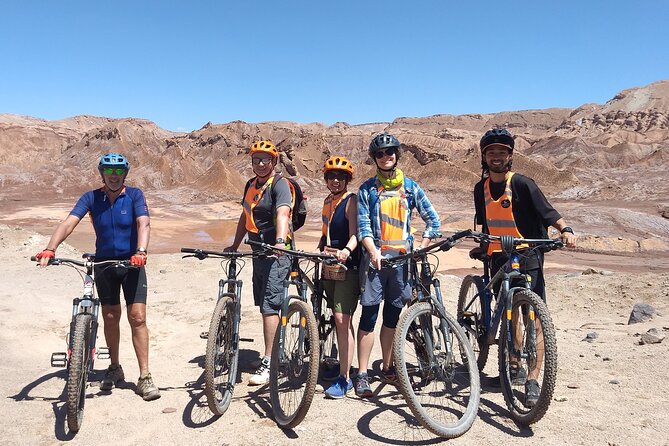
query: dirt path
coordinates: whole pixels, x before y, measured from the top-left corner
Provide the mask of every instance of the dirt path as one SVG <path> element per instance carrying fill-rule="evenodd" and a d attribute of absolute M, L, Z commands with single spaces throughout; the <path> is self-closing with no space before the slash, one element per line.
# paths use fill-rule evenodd
<path fill-rule="evenodd" d="M 64 350 L 71 300 L 79 291 L 80 283 L 76 273 L 65 268 L 38 269 L 26 259 L 45 245 L 46 238 L 26 230 L 0 226 L 0 249 L 4 273 L 0 296 L 0 348 L 3 353 L 0 374 L 2 444 L 50 445 L 61 442 L 71 444 L 242 445 L 297 444 L 429 444 L 440 441 L 415 424 L 405 403 L 396 391 L 387 387 L 378 398 L 365 401 L 352 397 L 340 401 L 324 400 L 321 387 L 304 422 L 293 431 L 283 432 L 272 422 L 268 388 L 248 388 L 245 384 L 262 344 L 260 316 L 245 292 L 242 325 L 243 336 L 255 339 L 243 345 L 240 359 L 242 377 L 230 409 L 222 418 L 212 418 L 203 395 L 202 366 L 205 342 L 197 335 L 207 329 L 220 270 L 217 262 L 182 259 L 176 254 L 151 255 L 148 270 L 150 292 L 148 321 L 151 334 L 151 368 L 163 398 L 147 404 L 133 392 L 138 372 L 127 325 L 122 323 L 122 356 L 127 385 L 110 393 L 99 391 L 98 385 L 108 361 L 98 361 L 88 394 L 83 428 L 72 437 L 64 426 L 64 370 L 49 367 L 50 352 Z M 549 276 L 549 303 L 558 332 L 559 372 L 555 398 L 546 417 L 530 429 L 521 429 L 509 420 L 501 393 L 486 377 L 496 375 L 496 348 L 492 352 L 483 378 L 484 386 L 479 416 L 469 432 L 448 444 L 497 445 L 501 444 L 666 445 L 669 437 L 669 385 L 665 378 L 669 365 L 666 343 L 640 346 L 636 335 L 654 327 L 666 335 L 669 327 L 669 268 L 655 274 L 621 273 L 582 275 L 581 255 L 563 257 L 559 263 L 549 258 L 558 274 Z M 441 270 L 445 296 L 453 311 L 460 278 L 470 270 L 465 250 L 454 250 Z M 662 315 L 649 322 L 630 326 L 626 324 L 633 303 L 650 302 Z M 598 332 L 595 343 L 582 342 L 587 333 Z M 250 264 L 243 271 L 244 284 L 250 284 Z M 58 255 L 79 255 L 70 248 L 62 248 Z M 585 260 L 588 265 L 597 260 L 587 256 Z"/>

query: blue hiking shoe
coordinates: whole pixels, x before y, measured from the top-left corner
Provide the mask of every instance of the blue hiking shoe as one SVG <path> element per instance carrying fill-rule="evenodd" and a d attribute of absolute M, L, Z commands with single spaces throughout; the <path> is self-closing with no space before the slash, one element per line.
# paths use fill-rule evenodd
<path fill-rule="evenodd" d="M 353 389 L 353 383 L 351 379 L 347 379 L 340 376 L 325 392 L 326 397 L 334 399 L 341 399 L 345 397 L 347 393 Z"/>

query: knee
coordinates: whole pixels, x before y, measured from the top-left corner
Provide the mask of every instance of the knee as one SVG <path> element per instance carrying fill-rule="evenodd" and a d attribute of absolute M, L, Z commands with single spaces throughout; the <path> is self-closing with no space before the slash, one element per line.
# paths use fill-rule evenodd
<path fill-rule="evenodd" d="M 391 329 L 395 329 L 398 323 L 401 311 L 401 308 L 396 307 L 389 303 L 384 303 L 383 318 L 384 318 L 383 322 L 383 326 Z"/>
<path fill-rule="evenodd" d="M 120 305 L 113 305 L 111 306 L 103 306 L 102 311 L 103 320 L 107 323 L 118 323 L 120 319 L 122 311 Z"/>
<path fill-rule="evenodd" d="M 359 325 L 359 329 L 363 331 L 369 332 L 373 332 L 378 315 L 379 305 L 374 305 L 372 306 L 363 306 Z"/>
<path fill-rule="evenodd" d="M 128 319 L 129 323 L 132 328 L 143 327 L 146 323 L 146 313 L 142 311 L 132 311 L 128 313 Z"/>

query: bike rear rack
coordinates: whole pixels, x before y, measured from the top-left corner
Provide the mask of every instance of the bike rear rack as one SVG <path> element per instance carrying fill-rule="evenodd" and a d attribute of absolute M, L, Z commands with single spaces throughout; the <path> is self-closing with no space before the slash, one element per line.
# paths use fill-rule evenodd
<path fill-rule="evenodd" d="M 67 365 L 67 353 L 65 352 L 54 352 L 51 356 L 51 366 L 54 367 L 66 367 Z"/>

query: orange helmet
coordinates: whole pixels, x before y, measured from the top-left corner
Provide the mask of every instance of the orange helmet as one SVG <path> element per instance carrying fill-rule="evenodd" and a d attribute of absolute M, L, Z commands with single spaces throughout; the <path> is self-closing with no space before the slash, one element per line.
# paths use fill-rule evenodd
<path fill-rule="evenodd" d="M 262 140 L 256 142 L 252 144 L 250 152 L 251 156 L 257 153 L 265 153 L 270 154 L 273 158 L 278 159 L 278 152 L 274 143 L 268 140 Z"/>
<path fill-rule="evenodd" d="M 343 171 L 353 176 L 353 167 L 350 161 L 346 158 L 342 156 L 332 156 L 326 160 L 324 166 L 323 171 L 326 172 L 330 171 L 337 170 Z"/>

